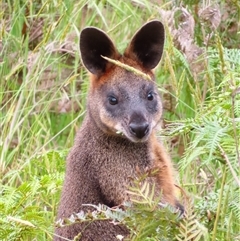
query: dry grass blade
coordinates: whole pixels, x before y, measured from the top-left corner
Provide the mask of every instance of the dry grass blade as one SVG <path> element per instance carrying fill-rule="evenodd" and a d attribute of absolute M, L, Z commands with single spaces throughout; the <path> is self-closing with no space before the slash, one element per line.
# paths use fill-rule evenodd
<path fill-rule="evenodd" d="M 142 77 L 147 80 L 151 81 L 152 80 L 150 76 L 147 74 L 146 74 L 139 70 L 133 67 L 123 63 L 117 60 L 114 60 L 110 58 L 103 56 L 101 56 L 101 57 L 110 62 L 118 66 L 127 70 L 128 71 L 130 71 L 137 75 Z"/>
<path fill-rule="evenodd" d="M 15 217 L 9 216 L 8 215 L 8 220 L 25 226 L 35 227 L 35 225 L 34 225 L 30 222 L 29 221 L 20 219 Z"/>

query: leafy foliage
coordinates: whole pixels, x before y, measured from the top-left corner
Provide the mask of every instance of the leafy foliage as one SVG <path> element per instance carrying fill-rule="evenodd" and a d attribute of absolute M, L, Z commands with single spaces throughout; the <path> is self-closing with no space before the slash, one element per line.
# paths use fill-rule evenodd
<path fill-rule="evenodd" d="M 211 79 L 217 79 L 220 75 L 223 81 L 215 81 L 215 86 L 208 90 L 208 95 L 204 103 L 200 103 L 196 109 L 196 113 L 194 118 L 177 121 L 168 125 L 165 134 L 173 136 L 182 135 L 188 136 L 191 140 L 186 147 L 184 155 L 180 162 L 180 166 L 183 172 L 189 168 L 194 169 L 198 172 L 201 171 L 202 175 L 196 177 L 196 183 L 198 183 L 199 179 L 203 181 L 202 188 L 206 186 L 206 190 L 202 189 L 206 196 L 202 198 L 196 203 L 196 207 L 204 220 L 205 225 L 213 232 L 213 237 L 222 239 L 223 236 L 227 240 L 238 240 L 238 231 L 235 233 L 229 226 L 233 216 L 235 221 L 232 224 L 235 228 L 239 222 L 239 209 L 236 209 L 236 205 L 240 207 L 239 190 L 240 183 L 239 174 L 239 139 L 240 133 L 239 110 L 239 89 L 240 83 L 239 68 L 239 64 L 236 60 L 240 52 L 235 50 L 231 51 L 223 49 L 222 62 L 219 62 L 219 56 L 213 55 L 211 50 L 209 56 L 210 69 L 213 70 Z M 221 235 L 216 230 L 216 222 L 213 217 L 218 217 L 225 228 L 221 230 Z M 232 210 L 229 206 L 235 207 L 235 213 L 233 214 Z M 224 181 L 219 178 L 223 176 L 226 178 Z M 196 161 L 199 165 L 196 167 Z M 208 192 L 209 189 L 213 191 Z"/>
<path fill-rule="evenodd" d="M 52 151 L 31 160 L 32 168 L 26 167 L 22 170 L 24 174 L 27 170 L 28 175 L 25 182 L 23 182 L 16 187 L 1 184 L 0 207 L 0 240 L 27 240 L 30 238 L 36 238 L 42 240 L 49 240 L 53 231 L 53 226 L 54 218 L 53 214 L 56 210 L 56 197 L 59 197 L 59 193 L 61 189 L 63 178 L 63 168 L 58 167 L 60 172 L 55 172 L 54 170 L 48 169 L 48 163 L 53 161 L 62 165 L 65 154 L 63 153 Z M 20 171 L 19 175 L 23 174 Z"/>
<path fill-rule="evenodd" d="M 102 220 L 110 220 L 116 223 L 121 223 L 128 227 L 131 235 L 123 240 L 141 241 L 148 240 L 163 240 L 167 241 L 174 240 L 200 240 L 207 234 L 207 230 L 204 226 L 200 224 L 196 217 L 196 214 L 189 210 L 181 217 L 179 211 L 167 204 L 160 203 L 160 197 L 155 197 L 155 186 L 150 184 L 145 177 L 134 180 L 134 184 L 130 189 L 128 193 L 130 196 L 131 202 L 125 203 L 122 207 L 110 208 L 104 205 L 89 205 L 95 208 L 95 211 L 86 213 L 82 212 L 70 215 L 72 217 L 57 221 L 57 226 L 61 227 L 75 223 Z M 193 208 L 190 205 L 186 208 Z"/>

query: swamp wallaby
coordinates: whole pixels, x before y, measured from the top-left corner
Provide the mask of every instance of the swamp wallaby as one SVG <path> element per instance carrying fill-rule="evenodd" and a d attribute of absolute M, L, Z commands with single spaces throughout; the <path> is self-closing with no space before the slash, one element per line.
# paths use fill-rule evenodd
<path fill-rule="evenodd" d="M 119 54 L 110 38 L 102 31 L 93 27 L 84 28 L 80 36 L 80 50 L 83 63 L 91 74 L 91 84 L 89 90 L 86 115 L 81 127 L 77 134 L 74 145 L 68 156 L 66 174 L 59 209 L 57 219 L 68 218 L 73 214 L 82 211 L 94 210 L 89 206 L 85 206 L 81 204 L 104 204 L 110 207 L 118 206 L 129 199 L 127 191 L 132 181 L 139 173 L 156 168 L 159 172 L 152 178 L 156 184 L 156 188 L 162 195 L 163 202 L 167 202 L 183 211 L 183 207 L 177 201 L 174 194 L 175 188 L 171 161 L 162 145 L 156 140 L 155 129 L 162 116 L 162 102 L 159 95 L 152 69 L 156 67 L 161 58 L 165 40 L 164 28 L 161 22 L 155 20 L 147 23 L 135 34 L 123 55 Z M 71 240 L 81 232 L 81 241 L 117 241 L 116 235 L 128 236 L 128 230 L 123 225 L 115 225 L 109 221 L 96 221 L 91 223 L 75 224 L 56 229 L 54 240 Z M 143 74 L 141 75 L 106 60 L 102 56 L 107 57 L 134 68 Z M 146 75 L 150 77 L 150 80 L 146 79 Z"/>

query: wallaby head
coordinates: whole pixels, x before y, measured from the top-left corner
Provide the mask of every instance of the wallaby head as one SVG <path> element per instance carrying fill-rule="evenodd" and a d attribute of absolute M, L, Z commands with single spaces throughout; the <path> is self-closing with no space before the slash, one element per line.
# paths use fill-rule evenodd
<path fill-rule="evenodd" d="M 102 31 L 93 27 L 87 27 L 81 32 L 80 39 L 80 50 L 83 63 L 92 75 L 88 101 L 88 111 L 97 126 L 105 133 L 109 135 L 117 135 L 128 139 L 133 142 L 142 142 L 147 141 L 153 129 L 160 120 L 162 113 L 162 103 L 157 88 L 152 70 L 156 67 L 160 60 L 162 55 L 164 44 L 164 28 L 161 22 L 157 21 L 151 21 L 144 25 L 133 37 L 123 55 L 119 53 L 110 38 Z M 102 56 L 110 58 L 132 67 L 150 76 L 151 80 L 148 80 L 142 76 L 105 60 Z"/>

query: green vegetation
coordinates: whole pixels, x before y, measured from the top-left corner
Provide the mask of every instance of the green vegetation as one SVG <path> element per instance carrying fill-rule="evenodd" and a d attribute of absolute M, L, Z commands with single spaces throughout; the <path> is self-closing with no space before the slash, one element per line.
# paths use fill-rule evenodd
<path fill-rule="evenodd" d="M 44 0 L 30 1 L 9 0 L 0 2 L 0 167 L 0 240 L 51 240 L 53 234 L 55 217 L 65 170 L 65 159 L 69 149 L 72 145 L 76 131 L 80 125 L 85 111 L 86 95 L 89 83 L 88 76 L 80 61 L 78 46 L 79 31 L 86 26 L 96 26 L 106 31 L 116 43 L 120 52 L 124 49 L 135 31 L 148 20 L 159 19 L 164 22 L 167 35 L 163 59 L 156 71 L 157 80 L 163 96 L 165 109 L 163 127 L 159 134 L 168 147 L 178 172 L 178 184 L 185 191 L 180 191 L 179 195 L 186 207 L 187 213 L 185 219 L 179 219 L 171 208 L 156 209 L 156 201 L 146 197 L 148 193 L 151 198 L 151 191 L 147 185 L 140 191 L 137 187 L 132 190 L 140 199 L 134 202 L 135 206 L 125 213 L 117 210 L 107 212 L 102 206 L 106 217 L 125 218 L 124 222 L 133 230 L 131 240 L 194 240 L 233 241 L 240 240 L 240 86 L 240 8 L 239 1 L 230 0 L 194 1 L 185 0 L 181 1 L 147 1 L 142 0 L 126 1 L 113 0 L 97 1 Z"/>

